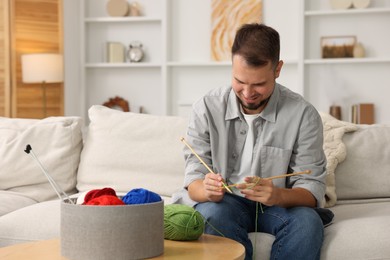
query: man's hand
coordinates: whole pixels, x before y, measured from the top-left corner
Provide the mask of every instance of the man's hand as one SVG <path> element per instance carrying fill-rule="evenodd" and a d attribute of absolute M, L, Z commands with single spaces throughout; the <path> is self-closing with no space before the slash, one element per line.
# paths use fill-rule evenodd
<path fill-rule="evenodd" d="M 221 201 L 224 195 L 225 191 L 222 184 L 223 180 L 222 175 L 213 173 L 208 173 L 203 180 L 197 180 L 191 183 L 188 187 L 189 194 L 190 198 L 197 202 L 201 202 L 210 201 L 217 202 Z"/>
<path fill-rule="evenodd" d="M 223 180 L 222 175 L 213 173 L 209 173 L 205 175 L 205 179 L 203 181 L 204 190 L 207 197 L 209 201 L 219 202 L 218 201 L 222 200 L 225 191 L 223 188 L 223 183 L 222 185 Z"/>
<path fill-rule="evenodd" d="M 316 200 L 310 191 L 303 188 L 280 188 L 273 185 L 272 180 L 260 179 L 253 179 L 256 177 L 246 177 L 245 180 L 246 183 L 237 185 L 236 188 L 240 189 L 242 194 L 248 199 L 253 201 L 257 201 L 265 205 L 270 206 L 274 206 L 274 205 L 287 208 L 297 206 L 316 207 Z"/>
<path fill-rule="evenodd" d="M 265 205 L 270 206 L 277 205 L 279 204 L 278 200 L 280 197 L 280 189 L 273 185 L 272 180 L 268 180 L 260 179 L 257 181 L 252 180 L 253 177 L 246 177 L 244 181 L 248 184 L 241 184 L 237 185 L 237 189 L 241 189 L 241 193 L 245 195 L 245 198 L 249 199 L 253 201 L 257 201 Z"/>

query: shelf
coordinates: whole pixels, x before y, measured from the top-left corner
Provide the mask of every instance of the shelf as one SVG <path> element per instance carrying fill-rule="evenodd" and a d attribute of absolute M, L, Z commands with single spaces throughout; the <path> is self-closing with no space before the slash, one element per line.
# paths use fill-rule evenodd
<path fill-rule="evenodd" d="M 288 60 L 281 59 L 283 60 L 283 64 L 286 65 L 297 65 L 298 64 L 298 60 L 292 59 L 293 60 L 287 59 Z"/>
<path fill-rule="evenodd" d="M 228 85 L 230 80 L 231 60 L 219 62 L 210 59 L 210 1 L 191 0 L 187 1 L 173 0 L 154 1 L 140 0 L 141 5 L 145 6 L 145 16 L 137 17 L 108 17 L 105 8 L 106 0 L 82 0 L 83 5 L 79 22 L 82 33 L 81 45 L 82 50 L 81 61 L 82 72 L 81 79 L 84 90 L 82 99 L 84 103 L 81 107 L 86 111 L 89 106 L 115 95 L 120 95 L 129 100 L 131 104 L 144 107 L 150 114 L 186 115 L 191 108 L 192 103 L 210 90 L 218 86 Z M 285 63 L 278 82 L 301 94 L 319 110 L 327 110 L 335 100 L 347 106 L 353 101 L 361 102 L 374 100 L 378 107 L 377 111 L 378 122 L 383 122 L 388 113 L 383 112 L 387 100 L 383 101 L 379 92 L 367 92 L 367 85 L 389 86 L 389 79 L 386 75 L 390 64 L 388 23 L 390 16 L 390 7 L 389 0 L 385 0 L 365 9 L 334 10 L 329 7 L 328 0 L 292 0 L 287 9 L 285 1 L 267 1 L 267 23 L 280 30 L 282 51 L 281 58 Z M 333 35 L 351 35 L 355 35 L 365 47 L 367 56 L 363 58 L 343 58 L 321 59 L 320 36 Z M 148 58 L 139 63 L 105 63 L 104 47 L 107 41 L 121 42 L 126 45 L 134 39 L 142 41 Z M 150 87 L 157 95 L 150 97 Z M 279 13 L 288 19 L 279 19 L 280 15 L 270 15 Z M 128 89 L 129 81 L 136 87 Z"/>
<path fill-rule="evenodd" d="M 206 66 L 215 67 L 229 67 L 232 65 L 231 61 L 226 61 L 218 62 L 214 61 L 202 62 L 195 62 L 190 61 L 186 62 L 180 62 L 172 61 L 167 63 L 167 66 L 172 67 L 208 67 Z M 299 62 L 296 60 L 283 60 L 285 66 L 286 65 L 295 65 Z"/>
<path fill-rule="evenodd" d="M 390 8 L 368 8 L 366 9 L 357 9 L 337 10 L 324 10 L 306 11 L 304 12 L 305 16 L 319 16 L 338 15 L 347 15 L 366 14 L 373 14 L 386 13 L 390 13 Z"/>
<path fill-rule="evenodd" d="M 141 62 L 139 63 L 89 63 L 85 64 L 85 67 L 88 68 L 142 68 L 160 68 L 161 66 L 161 64 L 157 63 L 151 63 Z"/>
<path fill-rule="evenodd" d="M 118 17 L 91 17 L 89 18 L 85 18 L 84 21 L 88 23 L 103 23 L 128 22 L 161 22 L 162 20 L 161 18 L 153 17 Z"/>
<path fill-rule="evenodd" d="M 329 0 L 320 1 L 302 0 L 301 4 L 303 17 L 301 17 L 302 40 L 301 57 L 298 68 L 300 69 L 304 97 L 320 111 L 328 111 L 330 106 L 337 103 L 342 107 L 342 118 L 349 118 L 348 112 L 351 106 L 356 103 L 375 103 L 375 123 L 389 122 L 388 109 L 388 101 L 383 93 L 387 93 L 389 84 L 388 74 L 390 63 L 390 55 L 388 49 L 390 40 L 388 27 L 390 16 L 390 0 L 381 1 L 373 0 L 370 7 L 362 9 L 355 8 L 345 9 L 331 9 L 328 4 Z M 358 42 L 363 44 L 366 56 L 362 58 L 321 58 L 321 37 L 328 36 L 342 36 L 352 35 L 356 36 Z M 367 86 L 372 87 L 372 91 Z"/>
<path fill-rule="evenodd" d="M 168 62 L 167 65 L 171 67 L 201 67 L 205 66 L 218 67 L 226 67 L 231 66 L 231 62 L 230 61 L 222 62 L 216 62 L 210 61 L 208 62 Z"/>
<path fill-rule="evenodd" d="M 327 59 L 306 59 L 303 64 L 346 64 L 351 63 L 349 64 L 356 63 L 390 63 L 390 58 L 382 58 L 384 59 L 376 58 L 331 58 Z"/>
<path fill-rule="evenodd" d="M 180 102 L 177 104 L 181 107 L 192 107 L 193 104 L 190 102 Z"/>

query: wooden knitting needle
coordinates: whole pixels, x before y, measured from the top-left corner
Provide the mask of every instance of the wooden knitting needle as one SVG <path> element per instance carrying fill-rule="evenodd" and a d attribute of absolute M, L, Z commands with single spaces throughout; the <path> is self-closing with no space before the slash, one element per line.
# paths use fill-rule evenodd
<path fill-rule="evenodd" d="M 261 178 L 259 179 L 269 180 L 288 177 L 299 175 L 306 174 L 311 174 L 311 170 L 307 170 L 305 171 L 292 173 L 280 175 L 268 177 L 266 178 Z M 247 185 L 251 183 L 240 183 L 240 184 L 236 184 L 228 185 L 228 187 L 234 187 L 241 184 L 246 184 Z"/>
<path fill-rule="evenodd" d="M 301 172 L 297 172 L 286 174 L 280 175 L 268 177 L 266 178 L 264 178 L 262 179 L 269 180 L 280 178 L 283 178 L 293 176 L 305 174 L 311 174 L 311 170 L 306 170 Z"/>
<path fill-rule="evenodd" d="M 180 139 L 192 152 L 199 160 L 207 169 L 210 173 L 214 173 L 215 174 L 214 172 L 203 160 L 193 149 L 186 141 L 184 138 L 185 137 L 181 137 Z M 232 193 L 231 189 L 223 182 L 222 183 L 223 187 L 229 192 Z"/>

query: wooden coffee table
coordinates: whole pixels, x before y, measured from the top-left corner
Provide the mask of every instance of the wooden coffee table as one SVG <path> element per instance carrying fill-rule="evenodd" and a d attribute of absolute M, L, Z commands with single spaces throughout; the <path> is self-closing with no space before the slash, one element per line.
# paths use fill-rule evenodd
<path fill-rule="evenodd" d="M 230 239 L 216 236 L 203 234 L 197 241 L 178 241 L 164 240 L 164 254 L 152 259 L 194 259 L 198 260 L 205 259 L 244 259 L 245 255 L 245 248 L 239 243 Z M 61 256 L 60 249 L 60 239 L 53 239 L 51 240 L 46 240 L 26 243 L 0 248 L 0 259 L 5 260 L 57 260 L 67 260 L 67 258 Z"/>

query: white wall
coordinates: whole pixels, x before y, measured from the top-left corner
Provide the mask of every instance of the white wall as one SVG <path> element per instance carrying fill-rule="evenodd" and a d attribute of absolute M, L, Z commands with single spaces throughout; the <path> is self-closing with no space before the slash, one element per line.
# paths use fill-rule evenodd
<path fill-rule="evenodd" d="M 65 77 L 64 84 L 64 111 L 66 116 L 81 116 L 81 112 L 80 79 L 80 31 L 79 32 L 80 24 L 80 19 L 79 0 L 63 0 L 64 24 L 64 64 Z"/>
<path fill-rule="evenodd" d="M 284 66 L 282 69 L 281 75 L 277 81 L 281 84 L 298 93 L 303 94 L 303 87 L 300 83 L 300 75 L 297 64 L 300 55 L 299 51 L 301 36 L 299 29 L 300 15 L 300 10 L 301 8 L 299 0 L 263 0 L 263 19 L 265 24 L 274 28 L 279 32 L 281 44 L 281 52 L 280 57 L 284 62 Z"/>
<path fill-rule="evenodd" d="M 304 49 L 303 40 L 314 33 L 308 33 L 303 38 L 303 14 L 302 0 L 263 0 L 263 17 L 264 23 L 278 30 L 281 37 L 281 58 L 286 62 L 278 82 L 295 91 L 302 94 L 320 110 L 326 112 L 333 102 L 339 102 L 343 106 L 343 119 L 348 121 L 348 109 L 352 103 L 361 102 L 373 102 L 376 106 L 376 123 L 390 123 L 390 103 L 386 101 L 390 95 L 390 85 L 389 62 L 375 63 L 366 70 L 364 64 L 342 65 L 329 64 L 317 66 L 317 65 L 304 66 L 302 61 Z M 64 0 L 64 27 L 65 79 L 65 115 L 82 115 L 82 99 L 80 91 L 80 73 L 81 69 L 80 46 L 80 7 L 79 0 Z M 175 68 L 171 69 L 173 73 L 177 73 L 178 77 L 172 77 L 171 82 L 173 86 L 183 85 L 180 80 L 185 76 L 194 75 L 190 68 Z M 366 35 L 378 42 L 382 41 L 387 44 L 390 40 L 389 32 L 360 34 L 355 30 L 359 37 L 364 40 Z M 185 87 L 172 92 L 171 99 L 186 103 L 185 97 L 189 95 Z M 375 28 L 375 21 L 389 21 L 389 13 L 379 14 L 377 19 L 373 16 L 371 27 Z M 348 31 L 351 24 L 343 26 L 332 26 L 331 31 L 342 32 Z M 168 0 L 171 4 L 184 5 L 186 0 Z M 204 22 L 192 24 L 196 26 L 194 33 L 200 34 L 196 28 L 205 28 Z M 169 59 L 174 60 L 181 53 L 176 51 Z M 312 36 L 314 42 L 309 47 L 316 46 L 317 36 Z M 329 0 L 318 0 L 324 5 L 329 5 Z M 344 73 L 355 75 L 346 79 Z M 375 45 L 375 49 L 368 49 L 371 53 L 379 48 Z M 94 93 L 88 97 L 97 96 L 102 93 Z M 306 73 L 306 79 L 302 78 L 304 69 Z M 223 72 L 227 69 L 221 68 L 216 70 Z M 205 42 L 204 38 L 200 40 L 195 43 Z M 175 13 L 181 13 L 181 11 L 170 10 Z M 200 0 L 202 6 L 206 0 Z M 318 35 L 324 32 L 314 32 Z M 334 19 L 332 16 L 325 19 Z M 178 39 L 179 43 L 184 39 Z M 311 38 L 305 42 L 311 42 Z M 390 52 L 384 55 L 390 56 Z M 304 81 L 307 86 L 303 87 Z M 178 38 L 177 34 L 173 39 Z M 207 31 L 204 35 L 208 35 Z"/>
<path fill-rule="evenodd" d="M 264 22 L 278 30 L 281 36 L 281 57 L 286 63 L 280 78 L 279 82 L 300 93 L 303 92 L 302 87 L 297 84 L 298 80 L 297 68 L 290 64 L 297 61 L 298 57 L 298 48 L 299 40 L 298 27 L 299 10 L 300 6 L 296 4 L 299 0 L 288 1 L 282 0 L 263 0 L 263 14 Z M 80 27 L 81 23 L 80 18 L 80 0 L 63 0 L 64 14 L 64 39 L 65 73 L 65 81 L 64 85 L 65 91 L 65 115 L 82 115 L 81 101 L 82 97 L 80 91 L 80 73 L 82 60 L 80 56 Z M 200 23 L 195 24 L 201 28 L 210 28 L 206 23 L 208 19 L 202 19 Z M 184 1 L 178 1 L 170 0 L 175 7 L 186 2 Z M 187 38 L 181 39 L 171 39 L 175 42 L 181 42 L 191 38 Z M 184 46 L 193 43 L 199 44 L 199 39 L 196 41 L 185 42 Z M 204 6 L 207 1 L 201 0 L 198 4 Z M 198 45 L 193 48 L 208 48 L 208 46 L 202 47 Z M 193 52 L 195 53 L 205 53 L 206 56 L 208 51 Z M 209 33 L 198 32 L 198 34 L 208 35 Z M 180 52 L 176 51 L 176 55 L 180 56 Z M 207 38 L 202 41 L 208 43 Z M 176 59 L 173 55 L 172 60 Z M 288 27 L 284 26 L 288 23 Z M 207 12 L 211 10 L 204 10 Z M 194 24 L 190 28 L 193 28 Z M 191 33 L 196 34 L 196 32 Z"/>

